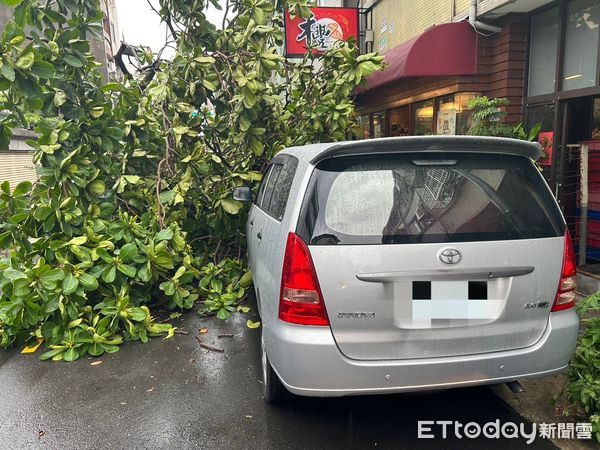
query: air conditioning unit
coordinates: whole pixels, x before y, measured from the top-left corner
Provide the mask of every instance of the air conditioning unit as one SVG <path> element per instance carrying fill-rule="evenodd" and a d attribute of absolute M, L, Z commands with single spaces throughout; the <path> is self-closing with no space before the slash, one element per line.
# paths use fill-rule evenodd
<path fill-rule="evenodd" d="M 371 29 L 367 29 L 365 32 L 365 42 L 369 42 L 370 43 L 374 42 L 374 31 Z"/>

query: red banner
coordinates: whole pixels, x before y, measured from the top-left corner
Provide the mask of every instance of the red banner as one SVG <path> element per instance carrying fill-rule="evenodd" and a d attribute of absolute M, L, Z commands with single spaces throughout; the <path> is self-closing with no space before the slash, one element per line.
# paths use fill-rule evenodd
<path fill-rule="evenodd" d="M 358 8 L 311 7 L 312 14 L 309 18 L 303 19 L 297 16 L 293 20 L 286 10 L 285 16 L 286 38 L 286 57 L 301 57 L 307 52 L 308 48 L 312 48 L 316 51 L 325 51 L 334 46 L 336 42 L 341 40 L 345 41 L 352 37 L 357 43 L 359 38 Z"/>

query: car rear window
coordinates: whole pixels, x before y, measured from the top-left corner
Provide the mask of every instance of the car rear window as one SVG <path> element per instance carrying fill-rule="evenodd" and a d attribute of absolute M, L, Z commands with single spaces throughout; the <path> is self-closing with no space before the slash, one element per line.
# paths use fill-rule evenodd
<path fill-rule="evenodd" d="M 497 154 L 426 153 L 388 156 L 377 156 L 329 159 L 318 164 L 311 178 L 304 201 L 297 232 L 307 242 L 313 245 L 337 245 L 427 243 L 529 239 L 562 236 L 564 232 L 564 222 L 556 204 L 543 179 L 531 161 L 525 157 Z"/>

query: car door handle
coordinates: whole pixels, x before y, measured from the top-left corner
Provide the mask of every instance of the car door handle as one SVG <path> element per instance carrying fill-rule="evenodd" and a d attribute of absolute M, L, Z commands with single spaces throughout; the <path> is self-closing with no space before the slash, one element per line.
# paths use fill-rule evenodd
<path fill-rule="evenodd" d="M 262 232 L 258 232 L 257 234 L 257 238 L 260 240 L 262 240 Z"/>

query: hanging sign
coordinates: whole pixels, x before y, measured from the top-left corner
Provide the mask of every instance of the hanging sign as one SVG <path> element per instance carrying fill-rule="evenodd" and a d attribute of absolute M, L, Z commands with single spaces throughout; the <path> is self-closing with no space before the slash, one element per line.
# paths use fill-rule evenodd
<path fill-rule="evenodd" d="M 359 14 L 357 8 L 315 7 L 311 9 L 312 15 L 306 19 L 296 16 L 293 20 L 287 10 L 285 13 L 286 57 L 303 57 L 310 47 L 315 51 L 325 51 L 333 47 L 335 43 L 341 40 L 345 41 L 352 37 L 358 43 L 359 31 Z"/>

